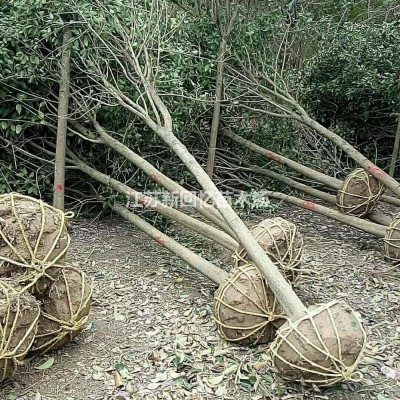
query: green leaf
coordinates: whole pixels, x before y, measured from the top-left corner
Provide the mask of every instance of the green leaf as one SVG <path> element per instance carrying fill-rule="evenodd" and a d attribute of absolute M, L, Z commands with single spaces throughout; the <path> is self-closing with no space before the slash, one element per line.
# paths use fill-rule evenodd
<path fill-rule="evenodd" d="M 179 353 L 181 354 L 177 354 L 177 355 L 174 359 L 173 361 L 174 365 L 178 368 L 183 362 L 185 358 L 185 354 L 183 353 Z"/>
<path fill-rule="evenodd" d="M 35 355 L 32 356 L 24 358 L 23 363 L 25 365 L 31 364 L 32 362 L 36 357 Z"/>
<path fill-rule="evenodd" d="M 22 111 L 22 108 L 20 104 L 18 103 L 16 106 L 17 113 L 20 115 Z"/>
<path fill-rule="evenodd" d="M 122 363 L 117 363 L 114 368 L 119 372 L 123 370 L 124 368 L 125 370 L 125 365 Z"/>
<path fill-rule="evenodd" d="M 54 357 L 50 357 L 46 362 L 36 367 L 35 368 L 35 369 L 40 370 L 45 370 L 51 368 L 53 365 L 55 360 Z"/>
<path fill-rule="evenodd" d="M 17 125 L 15 129 L 15 131 L 18 135 L 22 130 L 22 126 L 21 125 Z"/>
<path fill-rule="evenodd" d="M 377 400 L 390 400 L 390 399 L 381 394 L 378 394 L 377 396 Z"/>
<path fill-rule="evenodd" d="M 278 397 L 282 397 L 284 396 L 286 392 L 285 390 L 281 388 L 277 388 L 275 391 L 275 395 Z"/>

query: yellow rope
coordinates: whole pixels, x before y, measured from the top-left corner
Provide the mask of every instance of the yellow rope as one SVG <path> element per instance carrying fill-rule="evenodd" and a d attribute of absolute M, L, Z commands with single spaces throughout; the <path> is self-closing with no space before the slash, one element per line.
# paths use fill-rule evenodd
<path fill-rule="evenodd" d="M 12 251 L 19 261 L 0 255 L 0 260 L 9 264 L 35 271 L 31 276 L 35 281 L 29 287 L 36 283 L 37 280 L 44 275 L 46 269 L 52 266 L 65 256 L 70 244 L 70 236 L 67 234 L 66 229 L 68 222 L 73 216 L 72 212 L 65 213 L 47 204 L 40 200 L 27 196 L 16 193 L 11 193 L 0 196 L 0 204 L 10 202 L 12 214 L 15 219 L 25 246 L 30 256 L 30 260 L 25 259 L 19 250 L 10 242 L 1 228 L 0 223 L 0 237 Z M 23 225 L 23 220 L 17 209 L 17 203 L 20 199 L 37 205 L 41 213 L 41 220 L 39 233 L 33 248 L 30 244 L 26 231 Z M 51 211 L 60 221 L 56 237 L 52 244 L 45 255 L 42 259 L 38 258 L 38 252 L 41 240 L 43 236 L 46 225 L 46 210 Z M 49 260 L 63 234 L 66 234 L 66 246 L 54 259 Z"/>
<path fill-rule="evenodd" d="M 362 217 L 371 212 L 376 206 L 383 192 L 384 188 L 381 182 L 377 181 L 374 177 L 362 168 L 357 168 L 348 175 L 338 192 L 336 200 L 337 206 L 342 213 L 355 216 Z M 355 193 L 349 190 L 349 185 L 357 181 L 359 181 L 367 188 L 368 192 L 367 196 Z M 377 184 L 377 190 L 372 190 L 371 181 Z M 353 201 L 356 204 L 348 204 Z"/>
<path fill-rule="evenodd" d="M 256 267 L 252 263 L 236 267 L 232 271 L 232 273 L 227 280 L 218 290 L 216 294 L 214 308 L 214 318 L 221 336 L 230 341 L 237 342 L 242 341 L 251 337 L 256 336 L 253 344 L 256 344 L 262 337 L 267 328 L 271 323 L 279 318 L 286 318 L 276 314 L 277 303 L 275 298 L 272 294 L 274 300 L 272 305 L 268 304 L 269 298 L 266 286 Z M 240 315 L 244 315 L 262 318 L 265 320 L 250 326 L 235 326 L 224 323 L 221 318 L 222 306 L 226 307 L 236 312 Z M 240 309 L 225 301 L 227 291 L 232 289 L 235 290 L 246 298 L 247 300 L 258 308 L 259 312 L 244 310 Z M 253 296 L 249 295 L 243 291 L 238 282 L 244 275 L 251 283 L 251 292 Z M 228 329 L 236 330 L 243 333 L 239 337 L 233 338 L 227 335 L 223 328 Z M 261 287 L 262 293 L 259 289 L 260 285 L 256 285 L 258 277 L 262 283 Z"/>
<path fill-rule="evenodd" d="M 50 340 L 43 344 L 37 347 L 34 346 L 34 351 L 38 352 L 47 351 L 51 349 L 63 340 L 66 336 L 82 330 L 88 320 L 88 315 L 85 315 L 79 318 L 79 316 L 84 309 L 90 304 L 93 291 L 92 286 L 87 284 L 87 278 L 83 271 L 69 266 L 65 267 L 56 265 L 62 269 L 62 278 L 66 287 L 69 315 L 69 320 L 63 320 L 43 311 L 42 312 L 42 317 L 54 322 L 59 326 L 56 330 L 42 334 L 37 334 L 35 338 L 40 339 L 50 337 Z M 80 277 L 80 295 L 79 304 L 75 311 L 72 302 L 71 294 L 66 271 L 73 271 L 79 273 Z M 86 293 L 88 288 L 90 292 Z"/>
<path fill-rule="evenodd" d="M 253 227 L 251 231 L 256 240 L 259 241 L 266 235 L 271 239 L 272 248 L 265 250 L 267 255 L 282 269 L 286 277 L 291 281 L 295 279 L 300 269 L 301 264 L 303 260 L 303 236 L 299 233 L 296 225 L 280 217 L 265 220 Z M 241 245 L 233 255 L 234 265 L 238 266 L 242 264 L 247 264 L 249 260 L 247 252 Z M 279 245 L 278 239 L 281 234 L 284 238 L 284 242 L 287 250 L 282 254 Z M 279 235 L 275 234 L 278 229 Z"/>
<path fill-rule="evenodd" d="M 390 224 L 387 228 L 384 240 L 384 254 L 385 258 L 394 262 L 399 263 L 400 261 L 400 213 L 393 218 Z"/>
<path fill-rule="evenodd" d="M 23 326 L 26 330 L 24 334 L 19 340 L 17 344 L 12 343 L 12 341 L 15 337 L 17 326 L 20 321 L 22 309 L 21 298 L 25 295 L 23 290 L 18 291 L 16 288 L 2 280 L 0 280 L 0 290 L 3 294 L 2 302 L 6 308 L 0 325 L 0 333 L 1 337 L 0 348 L 0 363 L 8 359 L 12 359 L 16 363 L 26 355 L 30 348 L 34 340 L 40 313 L 39 305 L 37 303 L 37 312 L 33 321 L 29 321 L 29 327 Z M 29 343 L 26 342 L 29 338 Z"/>
<path fill-rule="evenodd" d="M 363 337 L 362 345 L 357 358 L 350 366 L 345 365 L 342 356 L 342 346 L 337 324 L 332 313 L 332 308 L 340 305 L 339 301 L 333 301 L 329 303 L 309 312 L 302 318 L 294 322 L 289 319 L 287 323 L 278 331 L 276 340 L 274 341 L 269 350 L 272 356 L 273 364 L 277 369 L 276 360 L 279 360 L 291 369 L 303 373 L 305 383 L 317 384 L 320 386 L 330 386 L 343 381 L 359 381 L 361 377 L 360 373 L 355 370 L 364 351 L 366 344 L 366 334 L 361 322 L 355 312 L 346 305 L 345 306 L 353 315 L 357 321 L 360 330 Z M 315 321 L 315 317 L 324 312 L 327 312 L 335 334 L 338 348 L 338 357 L 332 354 L 321 335 L 318 327 Z M 307 358 L 301 351 L 306 346 L 302 344 L 300 349 L 290 342 L 290 337 L 293 337 L 293 332 L 305 342 L 308 347 L 323 355 L 322 361 L 329 360 L 329 367 L 324 366 L 314 361 Z M 295 364 L 280 355 L 280 349 L 283 344 L 288 345 L 299 357 L 302 361 Z M 307 336 L 302 333 L 300 326 L 305 321 L 309 321 L 311 324 L 319 342 L 319 345 L 311 341 Z M 318 378 L 307 378 L 307 376 L 318 376 Z M 308 364 L 311 368 L 304 366 Z"/>

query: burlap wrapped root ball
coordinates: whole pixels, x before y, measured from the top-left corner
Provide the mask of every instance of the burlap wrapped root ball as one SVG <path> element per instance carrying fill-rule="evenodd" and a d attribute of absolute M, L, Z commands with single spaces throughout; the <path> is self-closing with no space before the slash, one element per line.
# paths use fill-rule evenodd
<path fill-rule="evenodd" d="M 390 224 L 387 228 L 384 240 L 384 257 L 389 260 L 395 263 L 400 263 L 400 212 L 394 218 Z"/>
<path fill-rule="evenodd" d="M 270 350 L 275 368 L 282 374 L 284 378 L 321 386 L 329 386 L 344 381 L 355 381 L 360 379 L 360 373 L 356 369 L 365 347 L 366 335 L 359 318 L 353 310 L 345 304 L 334 301 L 328 304 L 317 307 L 310 308 L 308 315 L 293 323 L 289 320 L 278 330 L 276 339 L 272 344 Z"/>
<path fill-rule="evenodd" d="M 83 329 L 88 319 L 92 300 L 92 289 L 88 279 L 85 273 L 74 267 L 70 266 L 57 266 L 50 268 L 47 272 L 49 277 L 41 279 L 51 279 L 50 283 L 43 284 L 44 290 L 40 298 L 42 303 L 41 308 L 41 315 L 39 319 L 37 332 L 35 341 L 31 350 L 32 353 L 42 354 L 49 351 L 55 350 L 75 338 Z"/>
<path fill-rule="evenodd" d="M 0 382 L 12 376 L 17 366 L 28 352 L 31 347 L 35 337 L 40 311 L 39 303 L 33 296 L 26 292 L 21 292 L 21 288 L 12 283 L 1 280 L 0 283 Z"/>
<path fill-rule="evenodd" d="M 67 232 L 67 220 L 69 216 L 41 201 L 28 196 L 13 193 L 0 196 L 0 276 L 2 276 L 28 268 L 30 273 L 39 273 L 44 268 L 55 262 L 62 262 L 69 246 L 70 238 Z"/>
<path fill-rule="evenodd" d="M 251 232 L 266 253 L 271 259 L 281 270 L 285 276 L 290 281 L 294 281 L 300 271 L 301 264 L 303 257 L 303 238 L 295 224 L 280 217 L 266 219 L 251 228 Z M 233 256 L 235 266 L 243 265 L 250 262 L 250 258 L 243 246 L 239 246 Z"/>
<path fill-rule="evenodd" d="M 340 211 L 345 214 L 359 217 L 363 217 L 374 210 L 383 192 L 384 187 L 378 180 L 365 170 L 361 168 L 357 168 L 347 176 L 338 192 L 336 199 L 337 205 Z"/>
<path fill-rule="evenodd" d="M 270 342 L 275 335 L 276 329 L 278 325 L 284 322 L 283 310 L 277 302 L 273 293 L 266 284 L 254 264 L 250 263 L 237 267 L 233 268 L 227 280 L 218 289 L 215 294 L 213 314 L 221 336 L 227 340 L 242 345 L 252 345 L 266 343 Z"/>

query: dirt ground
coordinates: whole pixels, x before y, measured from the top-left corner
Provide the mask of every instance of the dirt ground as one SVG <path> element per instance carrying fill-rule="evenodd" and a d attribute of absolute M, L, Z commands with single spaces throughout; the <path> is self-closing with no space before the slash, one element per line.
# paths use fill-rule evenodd
<path fill-rule="evenodd" d="M 305 237 L 305 272 L 295 288 L 301 298 L 309 304 L 342 298 L 361 314 L 368 334 L 368 348 L 360 366 L 364 376 L 362 383 L 350 383 L 323 390 L 308 388 L 282 381 L 270 368 L 264 346 L 243 348 L 224 342 L 218 335 L 211 314 L 215 285 L 193 272 L 177 258 L 172 256 L 131 225 L 118 219 L 75 221 L 70 259 L 80 264 L 93 280 L 94 300 L 90 322 L 83 333 L 73 342 L 53 354 L 34 359 L 0 389 L 0 400 L 35 400 L 188 399 L 362 399 L 393 400 L 400 399 L 400 373 L 393 378 L 386 375 L 400 370 L 400 270 L 383 261 L 380 252 L 381 242 L 373 237 L 302 210 L 282 206 L 274 213 L 296 223 Z M 180 239 L 187 242 L 198 251 L 207 253 L 212 247 L 184 231 L 179 231 Z M 49 357 L 54 357 L 54 364 L 48 369 L 34 369 L 47 361 Z M 269 216 L 265 214 L 251 217 L 249 224 Z"/>

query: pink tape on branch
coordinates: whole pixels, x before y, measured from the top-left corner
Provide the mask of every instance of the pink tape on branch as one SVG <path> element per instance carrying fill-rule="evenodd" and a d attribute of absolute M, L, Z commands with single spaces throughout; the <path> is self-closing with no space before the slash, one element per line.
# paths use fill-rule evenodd
<path fill-rule="evenodd" d="M 154 182 L 159 183 L 161 182 L 159 177 L 155 174 L 150 174 L 150 177 Z"/>
<path fill-rule="evenodd" d="M 268 151 L 266 154 L 266 157 L 271 160 L 276 162 L 281 163 L 282 161 L 281 157 L 275 154 Z"/>
<path fill-rule="evenodd" d="M 372 176 L 376 177 L 380 177 L 384 175 L 385 173 L 384 171 L 375 165 L 370 165 L 372 166 L 368 167 L 368 172 L 371 173 Z"/>
<path fill-rule="evenodd" d="M 306 209 L 313 211 L 316 209 L 317 205 L 315 203 L 308 201 L 304 201 L 303 204 Z"/>
<path fill-rule="evenodd" d="M 65 190 L 64 189 L 64 186 L 60 184 L 56 185 L 56 190 L 61 191 Z"/>
<path fill-rule="evenodd" d="M 163 238 L 159 236 L 160 237 L 156 237 L 155 240 L 156 242 L 162 246 L 166 245 L 165 244 L 165 239 L 163 239 Z"/>

